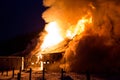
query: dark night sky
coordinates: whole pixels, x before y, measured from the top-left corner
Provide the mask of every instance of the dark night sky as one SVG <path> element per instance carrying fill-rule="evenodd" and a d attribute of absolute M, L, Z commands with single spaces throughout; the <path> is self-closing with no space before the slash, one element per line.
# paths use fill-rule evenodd
<path fill-rule="evenodd" d="M 44 9 L 42 5 L 42 0 L 0 0 L 0 6 L 1 4 L 0 8 L 1 6 L 0 17 L 1 21 L 0 22 L 1 22 L 0 27 L 0 40 L 4 40 L 12 38 L 16 36 L 32 32 L 39 30 L 41 30 L 43 26 L 42 24 L 43 20 L 41 19 L 41 15 Z"/>
<path fill-rule="evenodd" d="M 31 36 L 34 36 L 29 34 L 33 34 L 35 32 L 39 32 L 43 29 L 44 25 L 44 22 L 42 18 L 41 17 L 42 13 L 45 9 L 42 5 L 42 0 L 0 0 L 0 23 L 1 21 L 0 26 L 0 55 L 5 53 L 6 54 L 10 54 L 15 53 L 19 51 L 24 50 L 28 43 L 33 37 Z M 31 38 L 29 38 L 30 35 Z M 27 36 L 28 34 L 29 36 Z"/>

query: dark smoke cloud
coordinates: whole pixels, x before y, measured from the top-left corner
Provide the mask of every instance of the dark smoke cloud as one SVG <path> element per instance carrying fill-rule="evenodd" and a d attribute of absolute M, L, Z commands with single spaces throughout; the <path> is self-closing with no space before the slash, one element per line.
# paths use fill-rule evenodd
<path fill-rule="evenodd" d="M 81 39 L 81 35 L 76 36 L 69 44 L 69 46 L 64 55 L 64 57 L 66 60 L 66 64 L 63 64 L 67 71 L 75 71 L 77 72 L 84 71 L 88 70 L 96 72 L 103 71 L 113 71 L 117 72 L 118 71 L 120 67 L 120 62 L 119 64 L 120 58 L 119 60 L 120 54 L 120 21 L 120 1 L 118 0 L 43 0 L 44 6 L 49 7 L 43 14 L 43 18 L 44 18 L 46 22 L 57 21 L 59 22 L 61 27 L 63 30 L 63 32 L 72 25 L 76 24 L 78 20 L 88 12 L 88 11 L 92 13 L 93 19 L 93 26 L 88 31 L 84 32 L 84 36 L 83 34 Z M 91 4 L 95 7 L 94 9 L 89 5 Z"/>

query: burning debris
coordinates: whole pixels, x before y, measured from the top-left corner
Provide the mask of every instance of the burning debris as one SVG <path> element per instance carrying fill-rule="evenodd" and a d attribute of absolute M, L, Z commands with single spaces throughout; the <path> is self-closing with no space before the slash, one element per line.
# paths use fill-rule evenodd
<path fill-rule="evenodd" d="M 46 24 L 45 29 L 40 35 L 41 35 L 39 39 L 41 41 L 37 43 L 41 45 L 35 50 L 40 52 L 36 53 L 39 55 L 43 53 L 44 54 L 46 54 L 60 52 L 64 51 L 63 57 L 66 61 L 66 63 L 60 64 L 60 67 L 64 68 L 68 71 L 83 72 L 87 70 L 89 70 L 95 72 L 101 72 L 99 71 L 105 72 L 106 69 L 107 73 L 109 71 L 117 72 L 120 68 L 119 60 L 120 54 L 120 49 L 119 51 L 120 45 L 119 46 L 120 40 L 120 31 L 119 33 L 120 27 L 120 22 L 119 24 L 120 18 L 120 10 L 119 12 L 120 7 L 119 4 L 120 4 L 119 0 L 105 0 L 74 0 L 76 1 L 70 0 L 43 0 L 43 3 L 45 7 L 49 7 L 43 14 L 43 19 L 49 24 Z"/>

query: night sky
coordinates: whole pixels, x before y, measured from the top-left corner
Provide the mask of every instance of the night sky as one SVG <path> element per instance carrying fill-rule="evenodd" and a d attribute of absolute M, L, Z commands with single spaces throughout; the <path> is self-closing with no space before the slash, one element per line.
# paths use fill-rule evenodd
<path fill-rule="evenodd" d="M 44 26 L 44 21 L 41 17 L 42 14 L 45 9 L 42 4 L 42 0 L 0 0 L 0 21 L 1 19 L 0 28 L 0 55 L 4 53 L 8 54 L 17 52 L 18 51 L 23 50 L 26 46 L 27 44 L 33 37 L 34 36 L 42 30 Z"/>

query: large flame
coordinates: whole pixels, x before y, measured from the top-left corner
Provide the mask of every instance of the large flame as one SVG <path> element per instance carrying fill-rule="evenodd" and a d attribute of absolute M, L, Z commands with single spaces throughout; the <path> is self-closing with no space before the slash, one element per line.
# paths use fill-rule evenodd
<path fill-rule="evenodd" d="M 67 37 L 71 39 L 76 35 L 78 35 L 85 31 L 86 24 L 88 24 L 92 23 L 92 18 L 91 14 L 86 15 L 85 17 L 81 17 L 83 18 L 77 21 L 79 22 L 75 25 L 77 26 L 73 26 L 71 27 L 67 30 L 66 37 Z"/>
<path fill-rule="evenodd" d="M 60 32 L 60 29 L 63 29 L 59 27 L 58 23 L 54 21 L 55 22 L 50 22 L 50 23 L 46 25 L 45 30 L 47 33 L 44 38 L 43 41 L 43 42 L 40 48 L 41 48 L 41 52 L 39 53 L 38 54 L 38 59 L 39 61 L 39 56 L 40 58 L 42 52 L 46 51 L 48 49 L 53 47 L 61 42 L 65 40 L 65 38 L 71 39 L 76 35 L 81 35 L 81 33 L 85 31 L 85 28 L 87 24 L 91 24 L 92 22 L 92 18 L 91 14 L 87 14 L 87 15 L 83 17 L 79 20 L 78 21 L 76 25 L 74 26 L 72 26 L 66 30 L 66 33 L 64 38 L 63 36 Z M 43 61 L 39 62 L 41 63 L 41 69 L 39 70 L 43 70 Z M 42 60 L 42 57 L 41 58 Z"/>
<path fill-rule="evenodd" d="M 59 27 L 58 23 L 54 21 L 55 22 L 50 22 L 50 23 L 46 25 L 45 30 L 47 33 L 48 34 L 44 37 L 43 42 L 41 46 L 41 51 L 47 50 L 48 48 L 52 48 L 54 46 L 58 44 L 64 40 L 66 39 L 64 38 L 72 39 L 75 35 L 79 35 L 83 32 L 84 32 L 86 25 L 87 24 L 93 23 L 92 22 L 92 18 L 91 14 L 88 14 L 86 15 L 79 20 L 78 21 L 76 25 L 72 26 L 66 30 L 65 38 L 60 32 L 62 29 L 63 28 Z"/>
<path fill-rule="evenodd" d="M 59 43 L 64 40 L 64 39 L 60 33 L 60 29 L 58 24 L 56 23 L 58 22 L 51 22 L 45 27 L 45 32 L 46 30 L 47 34 L 44 38 L 43 42 L 41 46 L 42 51 L 44 51 L 44 50 L 53 46 Z"/>

